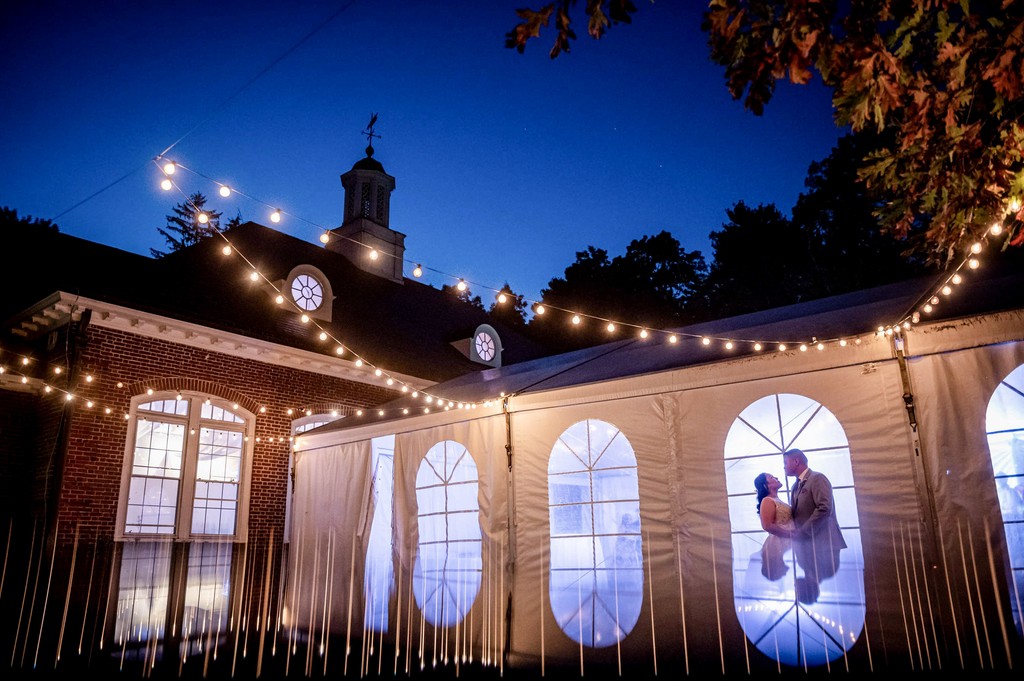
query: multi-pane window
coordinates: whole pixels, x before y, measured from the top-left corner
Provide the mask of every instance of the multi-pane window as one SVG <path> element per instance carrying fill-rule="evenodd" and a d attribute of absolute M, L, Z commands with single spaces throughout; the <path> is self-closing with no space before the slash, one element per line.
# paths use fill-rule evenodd
<path fill-rule="evenodd" d="M 206 536 L 243 538 L 245 529 L 240 514 L 244 507 L 248 462 L 250 452 L 249 433 L 253 418 L 235 405 L 214 401 L 195 394 L 176 394 L 172 397 L 143 398 L 134 405 L 126 462 L 126 483 L 122 497 L 123 514 L 120 529 L 123 536 L 172 536 L 181 539 Z"/>
<path fill-rule="evenodd" d="M 1011 608 L 1018 633 L 1022 633 L 1022 602 L 1024 598 L 1024 365 L 1020 365 L 1000 382 L 989 402 L 986 415 L 986 427 L 988 443 L 1003 522 L 1012 576 L 1010 588 Z"/>
<path fill-rule="evenodd" d="M 866 611 L 863 578 L 863 557 L 849 444 L 844 431 L 836 417 L 820 403 L 799 394 L 774 394 L 755 401 L 740 413 L 727 434 L 724 455 L 732 541 L 735 611 L 745 635 L 762 653 L 784 664 L 796 666 L 818 666 L 838 658 L 854 645 L 864 625 Z M 795 551 L 791 540 L 770 541 L 759 520 L 754 479 L 762 472 L 772 474 L 784 484 L 778 493 L 780 502 L 788 504 L 791 481 L 784 474 L 783 451 L 800 448 L 808 457 L 809 468 L 825 474 L 831 482 L 838 522 L 848 548 L 840 550 L 834 575 L 815 581 L 813 566 L 807 565 L 807 551 Z"/>
<path fill-rule="evenodd" d="M 624 638 L 636 625 L 643 600 L 644 575 L 637 467 L 636 457 L 627 439 L 614 425 L 596 419 L 589 419 L 575 424 L 563 432 L 553 447 L 548 466 L 550 539 L 550 570 L 549 593 L 552 612 L 561 630 L 579 644 L 596 647 L 609 646 Z"/>
<path fill-rule="evenodd" d="M 419 540 L 413 578 L 414 597 L 426 620 L 434 626 L 452 626 L 463 619 L 475 600 L 481 584 L 482 568 L 482 536 L 479 519 L 478 480 L 477 466 L 466 447 L 454 441 L 448 440 L 435 444 L 427 453 L 418 470 L 416 482 Z"/>

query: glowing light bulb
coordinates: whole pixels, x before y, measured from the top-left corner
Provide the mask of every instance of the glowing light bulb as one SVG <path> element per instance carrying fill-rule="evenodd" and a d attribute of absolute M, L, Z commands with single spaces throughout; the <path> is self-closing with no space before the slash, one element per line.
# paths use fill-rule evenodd
<path fill-rule="evenodd" d="M 222 249 L 222 253 L 225 255 L 230 255 L 232 251 L 231 247 L 229 245 L 225 245 Z"/>
<path fill-rule="evenodd" d="M 842 347 L 846 347 L 847 346 L 847 342 L 845 339 L 841 339 L 838 344 Z"/>
<path fill-rule="evenodd" d="M 460 278 L 456 286 L 456 287 L 458 291 L 462 292 L 466 290 L 467 286 L 464 280 Z"/>
<path fill-rule="evenodd" d="M 430 411 L 429 407 L 424 407 L 423 409 L 423 413 L 427 414 L 431 412 Z"/>
<path fill-rule="evenodd" d="M 676 343 L 678 339 L 676 335 L 672 334 L 673 335 L 670 335 L 668 339 L 669 343 L 675 344 Z"/>
<path fill-rule="evenodd" d="M 225 185 L 220 185 L 219 192 L 220 196 L 225 198 L 229 197 L 231 193 L 231 189 Z"/>
<path fill-rule="evenodd" d="M 403 393 L 407 393 L 409 392 L 409 388 L 408 385 L 403 385 L 401 389 Z"/>
<path fill-rule="evenodd" d="M 579 315 L 578 314 L 574 314 L 572 318 L 572 324 L 577 325 L 581 324 L 581 319 Z"/>
<path fill-rule="evenodd" d="M 305 411 L 305 415 L 307 416 L 311 416 L 312 414 L 312 410 L 308 409 Z"/>
<path fill-rule="evenodd" d="M 982 244 L 980 242 L 976 242 L 971 245 L 970 250 L 972 253 L 977 254 L 981 252 L 982 248 Z"/>
<path fill-rule="evenodd" d="M 363 360 L 359 359 L 358 358 L 355 362 L 356 367 L 362 367 L 363 365 Z"/>
<path fill-rule="evenodd" d="M 993 235 L 998 235 L 1002 233 L 1003 228 L 1002 224 L 997 222 L 992 224 L 990 228 L 990 233 Z"/>
<path fill-rule="evenodd" d="M 933 309 L 932 305 L 929 303 L 930 304 L 926 304 L 923 308 L 924 313 L 931 313 Z"/>
<path fill-rule="evenodd" d="M 58 366 L 56 367 L 54 367 L 54 373 L 58 375 L 62 373 L 62 368 Z"/>
<path fill-rule="evenodd" d="M 25 384 L 28 382 L 28 378 L 23 376 L 21 379 L 21 383 L 24 384 Z"/>
<path fill-rule="evenodd" d="M 326 332 L 322 331 L 321 331 L 318 336 L 319 340 L 322 341 L 326 341 L 328 336 Z"/>
<path fill-rule="evenodd" d="M 412 397 L 415 398 L 417 398 L 419 394 L 418 391 L 413 391 L 412 393 Z"/>
<path fill-rule="evenodd" d="M 704 346 L 708 346 L 712 343 L 711 342 L 710 338 L 706 337 L 702 337 L 701 341 Z"/>
<path fill-rule="evenodd" d="M 283 295 L 278 294 L 275 298 L 275 302 L 278 304 L 283 304 L 284 300 L 284 299 Z"/>
<path fill-rule="evenodd" d="M 808 348 L 809 347 L 805 344 L 801 344 L 798 349 L 802 352 L 806 352 Z"/>
<path fill-rule="evenodd" d="M 153 395 L 153 391 L 154 392 L 152 388 L 148 388 L 146 391 L 147 395 L 149 396 Z"/>
<path fill-rule="evenodd" d="M 497 297 L 497 301 L 502 304 L 503 304 L 507 302 L 507 297 L 505 293 L 500 293 Z"/>
<path fill-rule="evenodd" d="M 374 371 L 375 376 L 380 377 L 382 374 L 382 372 L 379 368 Z"/>
<path fill-rule="evenodd" d="M 310 320 L 309 316 L 306 314 L 302 314 L 300 318 L 301 322 L 305 324 L 309 322 Z"/>
<path fill-rule="evenodd" d="M 429 395 L 427 395 L 425 399 L 426 403 L 431 404 L 433 401 L 433 397 Z"/>
<path fill-rule="evenodd" d="M 911 321 L 916 324 L 920 321 L 920 313 L 915 311 L 911 317 Z"/>
<path fill-rule="evenodd" d="M 1021 200 L 1018 198 L 1014 198 L 1009 201 L 1008 206 L 1010 212 L 1016 213 L 1020 211 L 1022 206 Z"/>
<path fill-rule="evenodd" d="M 166 162 L 163 167 L 163 172 L 167 175 L 173 175 L 176 170 L 176 164 L 173 162 Z"/>
<path fill-rule="evenodd" d="M 332 410 L 331 412 L 331 416 L 336 418 L 337 416 L 338 418 L 339 412 L 336 410 Z"/>
<path fill-rule="evenodd" d="M 182 394 L 180 392 L 176 394 L 176 399 L 177 401 L 181 401 L 183 398 Z"/>
<path fill-rule="evenodd" d="M 104 408 L 104 413 L 109 415 L 112 411 L 111 408 L 107 407 L 108 408 Z"/>
<path fill-rule="evenodd" d="M 907 330 L 909 330 L 911 326 L 911 324 L 909 321 L 905 321 L 903 324 L 903 328 Z"/>
<path fill-rule="evenodd" d="M 294 411 L 292 408 L 288 408 L 286 412 L 289 416 L 293 415 Z"/>
<path fill-rule="evenodd" d="M 761 351 L 763 347 L 761 343 L 760 342 L 756 342 L 753 347 L 755 351 Z"/>
<path fill-rule="evenodd" d="M 968 266 L 972 269 L 976 269 L 980 266 L 980 262 L 979 260 L 975 258 L 971 258 L 968 262 Z"/>
<path fill-rule="evenodd" d="M 887 336 L 891 336 L 893 335 L 893 331 L 892 327 L 888 327 L 887 329 L 886 327 L 885 333 Z"/>
<path fill-rule="evenodd" d="M 393 379 L 389 377 L 386 382 L 387 385 L 390 386 L 394 384 L 394 380 Z"/>
<path fill-rule="evenodd" d="M 262 413 L 266 413 L 267 409 L 264 405 L 259 408 L 259 412 Z"/>
<path fill-rule="evenodd" d="M 361 410 L 357 410 L 356 413 L 357 416 L 361 416 L 363 415 L 363 411 Z"/>
<path fill-rule="evenodd" d="M 258 281 L 260 277 L 259 273 L 255 270 L 250 273 L 249 277 L 251 281 Z"/>
<path fill-rule="evenodd" d="M 87 401 L 86 404 L 87 408 L 92 408 L 94 405 L 93 401 L 89 400 L 91 401 Z"/>
<path fill-rule="evenodd" d="M 413 275 L 418 278 L 422 276 L 423 272 L 421 265 L 417 264 L 413 270 Z"/>
<path fill-rule="evenodd" d="M 379 255 L 378 251 L 375 249 L 371 249 L 368 255 L 370 259 L 374 261 L 378 259 Z"/>
<path fill-rule="evenodd" d="M 172 189 L 173 185 L 170 179 L 165 178 L 161 181 L 160 186 L 163 190 L 168 191 Z"/>
<path fill-rule="evenodd" d="M 65 401 L 71 402 L 74 398 L 72 394 L 68 393 L 65 396 Z"/>
<path fill-rule="evenodd" d="M 409 412 L 408 408 L 403 408 L 403 412 L 402 410 L 403 415 L 407 415 Z"/>
<path fill-rule="evenodd" d="M 270 216 L 270 220 L 274 223 L 280 223 L 282 217 L 282 212 L 278 209 L 273 211 Z"/>
<path fill-rule="evenodd" d="M 542 305 L 537 305 L 536 310 L 535 308 L 535 313 L 539 315 L 543 315 L 545 312 L 545 307 Z"/>
<path fill-rule="evenodd" d="M 209 216 L 204 212 L 199 212 L 196 217 L 197 221 L 202 224 L 207 224 L 209 221 Z"/>
<path fill-rule="evenodd" d="M 607 331 L 610 332 L 614 332 L 616 327 L 614 323 L 608 323 L 606 327 Z"/>
<path fill-rule="evenodd" d="M 786 345 L 780 343 L 778 347 L 778 350 L 781 351 L 785 351 L 786 349 Z"/>
<path fill-rule="evenodd" d="M 22 365 L 28 365 L 30 360 L 29 359 L 28 357 L 23 357 L 21 361 Z"/>
<path fill-rule="evenodd" d="M 320 235 L 319 239 L 321 243 L 325 244 L 329 243 L 330 239 L 330 236 L 328 232 L 324 232 L 324 233 Z"/>
<path fill-rule="evenodd" d="M 727 341 L 725 345 L 725 348 L 729 350 L 733 349 L 734 345 L 732 341 Z"/>
<path fill-rule="evenodd" d="M 641 338 L 647 338 L 649 334 L 647 330 L 642 328 L 639 334 Z"/>
<path fill-rule="evenodd" d="M 384 416 L 385 413 L 384 410 L 379 410 L 378 413 L 379 416 Z"/>
<path fill-rule="evenodd" d="M 942 287 L 941 292 L 942 294 L 947 296 L 951 294 L 952 290 L 952 288 L 948 285 L 946 285 Z"/>
<path fill-rule="evenodd" d="M 933 296 L 930 300 L 931 305 L 935 305 L 939 304 L 940 300 L 937 296 Z"/>
<path fill-rule="evenodd" d="M 52 392 L 52 388 L 48 385 L 47 384 L 44 388 L 44 392 L 48 393 Z"/>
<path fill-rule="evenodd" d="M 950 281 L 955 285 L 959 285 L 962 281 L 962 277 L 959 273 L 955 274 L 954 274 Z"/>
<path fill-rule="evenodd" d="M 824 350 L 825 346 L 823 343 L 819 342 L 816 347 L 818 348 L 816 349 L 820 351 Z"/>

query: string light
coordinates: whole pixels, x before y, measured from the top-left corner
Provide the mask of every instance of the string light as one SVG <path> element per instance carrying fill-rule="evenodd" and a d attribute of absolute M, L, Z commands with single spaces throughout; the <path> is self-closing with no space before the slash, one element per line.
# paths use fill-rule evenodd
<path fill-rule="evenodd" d="M 278 304 L 283 304 L 285 299 L 282 295 L 278 294 L 275 298 L 275 302 Z"/>
<path fill-rule="evenodd" d="M 282 217 L 282 212 L 278 209 L 273 211 L 270 215 L 270 219 L 274 224 L 280 223 Z"/>
<path fill-rule="evenodd" d="M 968 266 L 972 269 L 976 269 L 980 266 L 980 262 L 977 258 L 972 258 L 968 260 Z"/>
<path fill-rule="evenodd" d="M 467 285 L 465 281 L 464 280 L 460 278 L 457 283 L 456 287 L 458 291 L 463 292 L 467 289 Z"/>
<path fill-rule="evenodd" d="M 574 314 L 572 318 L 572 324 L 577 325 L 581 324 L 581 319 L 579 315 L 578 314 Z"/>
<path fill-rule="evenodd" d="M 677 343 L 678 337 L 674 334 L 673 334 L 669 336 L 668 341 L 673 344 Z"/>
<path fill-rule="evenodd" d="M 222 253 L 225 255 L 230 255 L 232 251 L 232 250 L 230 245 L 227 245 L 222 248 Z"/>
<path fill-rule="evenodd" d="M 169 179 L 166 178 L 161 181 L 160 186 L 165 191 L 170 191 L 173 187 L 173 182 Z"/>
<path fill-rule="evenodd" d="M 641 329 L 639 333 L 640 338 L 646 339 L 649 335 L 647 329 Z"/>
<path fill-rule="evenodd" d="M 260 276 L 258 272 L 258 271 L 253 270 L 249 275 L 250 280 L 255 282 L 259 280 Z"/>
<path fill-rule="evenodd" d="M 507 302 L 507 297 L 505 293 L 499 293 L 497 297 L 497 299 L 498 303 L 503 304 Z"/>
<path fill-rule="evenodd" d="M 207 224 L 209 221 L 209 216 L 205 212 L 201 212 L 196 215 L 197 221 L 202 224 Z"/>
<path fill-rule="evenodd" d="M 369 253 L 369 258 L 374 261 L 378 259 L 379 255 L 377 250 L 375 249 L 371 249 Z"/>
<path fill-rule="evenodd" d="M 708 346 L 712 343 L 711 342 L 710 338 L 706 337 L 702 337 L 701 342 L 704 346 Z"/>
<path fill-rule="evenodd" d="M 163 165 L 162 170 L 167 175 L 173 175 L 176 171 L 176 164 L 173 162 L 168 162 Z"/>
<path fill-rule="evenodd" d="M 229 197 L 231 193 L 231 189 L 226 185 L 220 185 L 219 192 L 220 196 L 225 198 Z"/>
<path fill-rule="evenodd" d="M 958 273 L 957 273 L 952 276 L 951 281 L 954 285 L 958 285 L 962 282 L 962 278 L 960 274 Z"/>
<path fill-rule="evenodd" d="M 323 244 L 327 244 L 330 240 L 330 236 L 329 232 L 324 231 L 320 236 L 319 239 Z"/>
<path fill-rule="evenodd" d="M 606 327 L 607 331 L 610 333 L 614 332 L 616 328 L 614 323 L 610 322 L 609 322 Z"/>
<path fill-rule="evenodd" d="M 422 276 L 423 272 L 421 265 L 417 264 L 413 270 L 413 276 L 417 278 L 419 278 Z"/>

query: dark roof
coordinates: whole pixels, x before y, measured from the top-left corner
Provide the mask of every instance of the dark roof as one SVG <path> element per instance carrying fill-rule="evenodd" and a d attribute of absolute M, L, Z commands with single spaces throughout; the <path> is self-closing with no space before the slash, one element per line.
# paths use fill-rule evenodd
<path fill-rule="evenodd" d="M 221 252 L 225 241 L 214 237 L 156 260 L 63 234 L 29 228 L 4 236 L 19 256 L 5 263 L 6 290 L 13 292 L 0 303 L 0 319 L 10 318 L 57 291 L 61 291 L 275 343 L 321 353 L 326 351 L 313 329 L 299 321 L 296 311 L 276 305 L 263 282 L 252 282 L 248 276 L 253 266 L 271 281 L 284 280 L 297 265 L 313 265 L 327 277 L 335 295 L 332 322 L 318 322 L 335 337 L 370 362 L 385 369 L 436 381 L 487 368 L 471 361 L 450 343 L 469 338 L 479 324 L 490 323 L 502 337 L 504 364 L 531 359 L 546 354 L 544 349 L 481 311 L 438 289 L 407 279 L 401 284 L 364 272 L 340 254 L 249 221 L 224 233 L 236 251 L 228 257 Z"/>
<path fill-rule="evenodd" d="M 353 166 L 352 170 L 371 170 L 385 173 L 383 165 L 378 161 L 370 157 L 366 157 L 356 162 Z"/>
<path fill-rule="evenodd" d="M 633 338 L 462 376 L 432 387 L 430 391 L 453 401 L 478 402 L 506 395 L 531 393 L 671 370 L 756 354 L 749 341 L 729 351 L 718 341 L 705 348 L 697 338 L 775 341 L 810 341 L 813 335 L 825 340 L 871 335 L 878 327 L 894 323 L 918 308 L 942 281 L 933 276 L 675 329 L 687 339 L 670 346 L 667 335 L 656 335 L 644 340 Z M 955 294 L 943 300 L 927 321 L 950 320 L 974 315 L 1024 308 L 1024 273 L 1018 260 L 967 274 Z M 381 407 L 393 415 L 403 407 L 422 407 L 421 403 L 403 397 Z M 340 430 L 366 425 L 347 419 L 321 426 L 316 432 Z"/>

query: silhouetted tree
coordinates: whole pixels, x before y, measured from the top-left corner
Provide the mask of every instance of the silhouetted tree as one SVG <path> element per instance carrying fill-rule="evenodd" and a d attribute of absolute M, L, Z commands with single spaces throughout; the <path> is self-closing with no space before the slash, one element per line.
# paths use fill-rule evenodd
<path fill-rule="evenodd" d="M 19 217 L 16 209 L 12 209 L 8 207 L 0 207 L 0 225 L 5 229 L 28 227 L 46 230 L 54 233 L 59 232 L 59 227 L 49 219 L 36 218 L 30 215 Z"/>
<path fill-rule="evenodd" d="M 610 259 L 606 250 L 591 246 L 576 254 L 576 261 L 566 268 L 563 277 L 553 278 L 542 292 L 542 304 L 552 308 L 543 315 L 534 315 L 529 327 L 543 342 L 568 349 L 595 344 L 619 337 L 606 331 L 606 323 L 584 317 L 579 325 L 571 324 L 571 316 L 576 313 L 644 326 L 672 327 L 692 321 L 687 306 L 688 297 L 701 288 L 707 267 L 700 251 L 687 252 L 668 231 L 631 241 L 624 254 Z"/>
<path fill-rule="evenodd" d="M 514 293 L 509 283 L 505 282 L 495 301 L 488 310 L 489 314 L 496 320 L 516 329 L 522 329 L 526 324 L 526 302 L 522 295 Z M 505 302 L 500 302 L 500 296 L 505 296 Z"/>
<path fill-rule="evenodd" d="M 703 293 L 704 316 L 718 318 L 776 307 L 816 297 L 813 293 L 812 261 L 806 233 L 783 215 L 773 203 L 752 208 L 741 201 L 726 211 L 729 221 L 709 235 L 714 255 Z"/>
<path fill-rule="evenodd" d="M 165 251 L 151 248 L 151 254 L 157 258 L 193 245 L 202 240 L 218 233 L 221 212 L 205 210 L 206 197 L 201 193 L 197 192 L 189 196 L 187 200 L 176 205 L 172 210 L 172 214 L 166 216 L 167 222 L 166 227 L 157 230 L 165 239 L 169 250 Z M 209 219 L 205 224 L 199 221 L 199 216 L 204 213 Z"/>
<path fill-rule="evenodd" d="M 441 291 L 453 295 L 460 300 L 482 311 L 486 310 L 479 295 L 473 296 L 471 291 L 468 286 L 462 291 L 458 290 L 457 286 L 442 285 Z"/>

